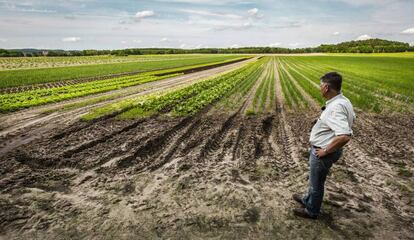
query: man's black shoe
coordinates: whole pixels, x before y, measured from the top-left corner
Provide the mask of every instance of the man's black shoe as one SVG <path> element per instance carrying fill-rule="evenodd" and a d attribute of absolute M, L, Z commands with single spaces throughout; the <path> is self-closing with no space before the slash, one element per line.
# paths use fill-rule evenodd
<path fill-rule="evenodd" d="M 313 219 L 317 219 L 317 216 L 313 216 L 309 214 L 305 208 L 298 208 L 293 210 L 294 215 L 304 218 Z"/>
<path fill-rule="evenodd" d="M 305 205 L 302 201 L 302 196 L 299 194 L 293 194 L 292 197 L 294 200 L 300 204 L 301 204 L 302 207 L 305 207 Z"/>

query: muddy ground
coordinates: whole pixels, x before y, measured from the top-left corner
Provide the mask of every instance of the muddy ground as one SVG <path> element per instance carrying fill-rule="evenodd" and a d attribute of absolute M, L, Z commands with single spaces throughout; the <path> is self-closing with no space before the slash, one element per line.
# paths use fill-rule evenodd
<path fill-rule="evenodd" d="M 354 128 L 355 136 L 344 152 L 344 156 L 333 167 L 328 178 L 322 212 L 319 220 L 306 220 L 293 216 L 291 210 L 298 206 L 291 198 L 292 193 L 307 191 L 308 165 L 308 137 L 312 122 L 319 113 L 312 111 L 286 111 L 279 107 L 274 112 L 258 116 L 246 116 L 240 108 L 228 113 L 209 108 L 192 117 L 178 118 L 159 116 L 136 120 L 105 119 L 95 122 L 78 122 L 24 145 L 0 157 L 0 238 L 9 239 L 146 239 L 397 239 L 414 239 L 414 136 L 414 116 L 400 115 L 372 115 L 359 112 Z"/>

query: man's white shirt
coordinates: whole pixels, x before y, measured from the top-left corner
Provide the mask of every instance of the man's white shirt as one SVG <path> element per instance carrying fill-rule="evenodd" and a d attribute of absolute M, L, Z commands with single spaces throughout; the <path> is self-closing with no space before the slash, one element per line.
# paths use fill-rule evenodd
<path fill-rule="evenodd" d="M 322 113 L 320 117 L 316 123 L 313 127 L 310 136 L 310 141 L 311 145 L 323 148 L 330 144 L 332 142 L 333 138 L 339 135 L 352 135 L 353 133 L 352 128 L 353 122 L 356 116 L 351 102 L 341 93 L 326 102 L 326 109 Z"/>

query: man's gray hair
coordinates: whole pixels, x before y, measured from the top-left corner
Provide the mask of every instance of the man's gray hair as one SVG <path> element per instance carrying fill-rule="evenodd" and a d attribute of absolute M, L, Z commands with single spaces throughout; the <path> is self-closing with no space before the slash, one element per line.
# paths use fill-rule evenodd
<path fill-rule="evenodd" d="M 339 73 L 335 72 L 329 72 L 320 78 L 321 82 L 326 83 L 327 83 L 330 88 L 338 92 L 342 91 L 341 90 L 342 82 L 342 77 Z"/>

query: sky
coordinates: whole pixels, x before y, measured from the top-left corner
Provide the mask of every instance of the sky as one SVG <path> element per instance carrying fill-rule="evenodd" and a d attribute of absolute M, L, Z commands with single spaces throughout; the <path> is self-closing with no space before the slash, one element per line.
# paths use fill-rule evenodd
<path fill-rule="evenodd" d="M 0 48 L 6 49 L 21 48 L 62 49 L 68 50 L 81 49 L 112 49 L 158 47 L 167 47 L 188 49 L 216 47 L 225 48 L 229 47 L 262 46 L 295 48 L 312 47 L 320 45 L 360 39 L 379 38 L 407 42 L 414 46 L 414 0 L 282 0 L 274 1 L 262 0 L 258 1 L 240 0 L 155 0 L 149 1 L 127 0 L 0 0 Z"/>

